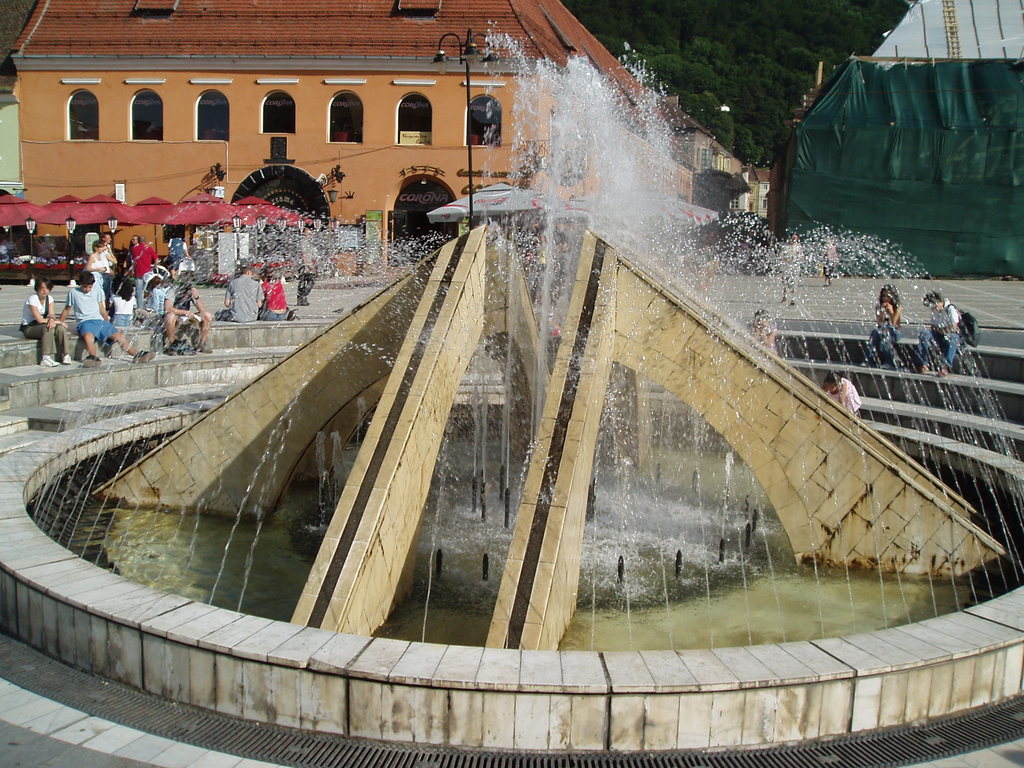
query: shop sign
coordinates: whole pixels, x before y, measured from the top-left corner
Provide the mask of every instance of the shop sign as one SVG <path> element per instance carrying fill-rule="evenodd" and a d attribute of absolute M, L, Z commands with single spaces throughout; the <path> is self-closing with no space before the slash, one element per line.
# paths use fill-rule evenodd
<path fill-rule="evenodd" d="M 430 145 L 432 142 L 432 131 L 399 131 L 399 144 L 406 145 Z"/>
<path fill-rule="evenodd" d="M 398 197 L 398 202 L 424 206 L 436 207 L 447 204 L 450 200 L 450 196 L 444 190 L 438 189 L 419 191 L 413 190 L 401 192 Z"/>

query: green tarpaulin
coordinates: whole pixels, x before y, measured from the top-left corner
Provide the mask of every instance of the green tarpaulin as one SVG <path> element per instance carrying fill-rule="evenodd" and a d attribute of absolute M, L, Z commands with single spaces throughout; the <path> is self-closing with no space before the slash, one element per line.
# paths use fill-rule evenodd
<path fill-rule="evenodd" d="M 786 210 L 788 231 L 818 224 L 857 230 L 894 241 L 910 252 L 934 275 L 1024 275 L 1024 68 L 1007 61 L 916 63 L 851 60 L 836 71 L 822 95 L 795 129 Z"/>

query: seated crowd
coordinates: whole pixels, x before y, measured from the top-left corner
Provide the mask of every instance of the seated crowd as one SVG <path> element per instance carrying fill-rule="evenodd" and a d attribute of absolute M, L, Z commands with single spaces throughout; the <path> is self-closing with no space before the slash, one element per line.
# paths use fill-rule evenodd
<path fill-rule="evenodd" d="M 67 319 L 72 315 L 86 352 L 82 367 L 101 366 L 101 346 L 108 352 L 115 343 L 130 354 L 134 362 L 148 362 L 154 353 L 137 351 L 125 334 L 133 328 L 151 328 L 159 334 L 158 345 L 167 355 L 187 355 L 212 352 L 210 333 L 215 315 L 206 308 L 189 271 L 171 273 L 155 265 L 155 252 L 141 239 L 136 243 L 133 279 L 121 279 L 108 295 L 103 288 L 103 273 L 93 264 L 78 275 L 77 284 L 70 287 L 63 310 L 57 313 L 51 294 L 54 284 L 50 279 L 35 279 L 33 292 L 23 304 L 20 330 L 25 338 L 39 340 L 41 353 L 39 364 L 44 367 L 71 365 L 74 357 L 69 342 Z M 288 306 L 283 278 L 267 269 L 262 284 L 255 279 L 253 266 L 245 263 L 228 285 L 224 297 L 224 308 L 216 313 L 216 320 L 240 323 L 296 319 Z"/>

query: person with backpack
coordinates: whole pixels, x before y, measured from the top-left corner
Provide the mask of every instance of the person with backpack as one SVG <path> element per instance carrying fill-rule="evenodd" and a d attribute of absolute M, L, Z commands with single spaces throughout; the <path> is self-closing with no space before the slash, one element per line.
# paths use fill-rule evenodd
<path fill-rule="evenodd" d="M 935 373 L 939 376 L 944 376 L 949 373 L 960 347 L 960 314 L 956 308 L 945 300 L 938 291 L 929 291 L 924 295 L 923 304 L 932 308 L 929 326 L 920 332 L 918 346 L 915 352 L 915 357 L 918 367 L 918 373 L 925 374 L 930 372 L 929 363 L 933 352 L 937 352 L 943 363 Z"/>

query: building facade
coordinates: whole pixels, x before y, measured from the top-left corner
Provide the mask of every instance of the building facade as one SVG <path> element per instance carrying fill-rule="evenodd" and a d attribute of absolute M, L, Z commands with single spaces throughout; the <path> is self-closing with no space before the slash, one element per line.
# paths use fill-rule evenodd
<path fill-rule="evenodd" d="M 470 191 L 468 144 L 472 146 L 474 187 L 505 179 L 512 173 L 510 142 L 517 75 L 501 65 L 470 64 L 470 78 L 458 57 L 470 42 L 486 49 L 485 35 L 504 35 L 521 47 L 527 59 L 550 59 L 562 64 L 569 56 L 585 56 L 624 88 L 636 83 L 560 3 L 550 0 L 368 0 L 357 5 L 314 0 L 255 5 L 241 0 L 100 0 L 87 8 L 73 0 L 52 0 L 36 5 L 14 47 L 23 182 L 29 199 L 42 203 L 62 195 L 116 194 L 130 203 L 155 195 L 176 202 L 200 190 L 213 189 L 230 201 L 252 195 L 323 218 L 366 224 L 369 237 L 410 237 L 430 228 L 424 213 Z M 444 75 L 433 64 L 440 45 L 451 60 Z"/>

